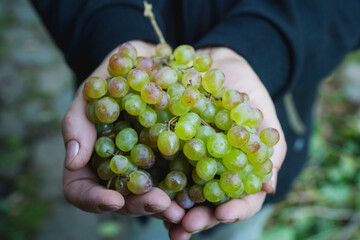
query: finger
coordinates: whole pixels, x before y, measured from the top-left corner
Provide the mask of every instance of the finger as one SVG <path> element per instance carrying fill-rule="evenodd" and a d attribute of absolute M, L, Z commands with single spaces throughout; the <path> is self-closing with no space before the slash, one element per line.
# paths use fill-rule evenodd
<path fill-rule="evenodd" d="M 240 221 L 244 221 L 252 216 L 258 211 L 259 211 L 265 199 L 266 194 L 262 191 L 258 193 L 253 195 L 248 195 L 241 199 L 233 199 L 228 202 L 221 205 L 216 208 L 215 212 L 215 216 L 218 221 L 225 223 L 231 223 Z"/>
<path fill-rule="evenodd" d="M 172 224 L 169 229 L 169 236 L 171 240 L 187 240 L 191 238 L 191 234 L 185 231 L 180 224 Z"/>
<path fill-rule="evenodd" d="M 66 148 L 65 167 L 69 170 L 77 170 L 81 168 L 86 165 L 90 158 L 93 151 L 94 145 L 96 138 L 96 132 L 95 127 L 87 118 L 85 112 L 86 107 L 87 103 L 80 93 L 75 99 L 67 111 L 63 119 L 62 124 L 62 129 L 64 141 Z"/>
<path fill-rule="evenodd" d="M 155 213 L 162 212 L 169 208 L 171 204 L 171 201 L 167 194 L 160 189 L 155 187 L 153 187 L 150 191 L 144 194 L 140 195 L 131 195 L 127 197 L 125 203 L 125 207 L 118 212 L 122 214 L 133 216 L 150 215 Z"/>
<path fill-rule="evenodd" d="M 64 175 L 63 179 L 64 185 L 64 195 L 68 202 L 81 209 L 85 211 L 99 213 L 114 211 L 118 210 L 124 206 L 124 200 L 121 194 L 115 191 L 107 189 L 97 183 L 97 178 L 91 170 L 89 166 L 76 171 L 70 171 L 64 168 Z"/>
<path fill-rule="evenodd" d="M 171 201 L 170 207 L 163 212 L 152 215 L 152 216 L 166 221 L 169 222 L 177 224 L 180 223 L 183 218 L 185 214 L 185 210 L 176 203 L 176 201 Z"/>
<path fill-rule="evenodd" d="M 193 207 L 190 211 L 187 212 L 182 221 L 182 226 L 184 230 L 190 233 L 195 233 L 212 227 L 219 223 L 218 222 L 214 214 L 214 210 L 209 208 L 210 207 L 203 206 Z"/>

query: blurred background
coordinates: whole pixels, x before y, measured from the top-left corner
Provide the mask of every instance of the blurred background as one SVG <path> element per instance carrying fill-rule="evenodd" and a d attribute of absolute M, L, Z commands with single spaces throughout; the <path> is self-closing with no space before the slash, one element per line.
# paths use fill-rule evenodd
<path fill-rule="evenodd" d="M 0 5 L 0 239 L 18 240 L 25 239 L 54 240 L 71 239 L 120 239 L 123 226 L 110 215 L 99 215 L 82 212 L 66 202 L 62 194 L 62 170 L 65 151 L 61 135 L 60 122 L 73 97 L 73 78 L 60 53 L 48 35 L 29 2 L 25 0 L 1 0 Z M 360 239 L 360 74 L 360 50 L 349 55 L 337 69 L 322 83 L 315 111 L 316 120 L 310 148 L 308 164 L 284 201 L 277 204 L 273 215 L 266 227 L 262 240 L 325 239 Z"/>

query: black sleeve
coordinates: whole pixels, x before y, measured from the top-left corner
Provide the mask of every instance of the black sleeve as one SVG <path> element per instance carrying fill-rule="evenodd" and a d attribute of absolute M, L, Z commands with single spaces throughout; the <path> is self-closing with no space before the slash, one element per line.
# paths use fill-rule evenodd
<path fill-rule="evenodd" d="M 149 21 L 143 15 L 143 2 L 139 0 L 130 1 L 112 0 L 54 0 L 50 1 L 38 0 L 31 0 L 33 4 L 56 43 L 64 53 L 66 61 L 75 73 L 78 81 L 83 81 L 101 62 L 105 55 L 121 43 L 131 40 L 138 39 L 151 42 L 157 42 L 157 37 L 151 26 Z M 153 10 L 157 18 L 158 23 L 163 29 L 163 22 L 158 16 L 155 6 Z"/>
<path fill-rule="evenodd" d="M 263 1 L 243 0 L 237 2 L 221 21 L 197 43 L 196 48 L 214 45 L 226 46 L 236 51 L 248 61 L 265 85 L 273 97 L 279 96 L 286 91 L 313 85 L 328 74 L 341 60 L 345 54 L 352 50 L 360 44 L 360 0 L 347 0 L 343 1 L 331 0 L 269 0 Z"/>

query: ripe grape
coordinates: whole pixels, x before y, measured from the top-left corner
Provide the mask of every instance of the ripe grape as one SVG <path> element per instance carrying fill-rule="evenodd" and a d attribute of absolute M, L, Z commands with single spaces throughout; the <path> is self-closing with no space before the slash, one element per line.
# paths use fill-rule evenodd
<path fill-rule="evenodd" d="M 227 131 L 231 128 L 232 124 L 232 121 L 230 115 L 230 111 L 229 111 L 225 109 L 218 111 L 215 116 L 215 124 L 218 128 L 222 130 Z"/>
<path fill-rule="evenodd" d="M 99 165 L 97 169 L 97 175 L 98 175 L 100 179 L 108 181 L 106 180 L 110 180 L 113 175 L 113 172 L 110 167 L 110 160 L 106 160 L 99 164 Z"/>
<path fill-rule="evenodd" d="M 109 61 L 108 69 L 111 76 L 120 76 L 118 75 L 124 76 L 131 70 L 133 66 L 133 62 L 131 58 L 127 55 L 122 53 L 117 53 L 112 55 Z"/>
<path fill-rule="evenodd" d="M 164 109 L 168 108 L 168 105 L 170 101 L 170 97 L 168 93 L 164 91 L 162 93 L 162 97 L 160 101 L 161 102 L 156 103 L 155 106 L 156 108 L 160 110 L 164 110 Z"/>
<path fill-rule="evenodd" d="M 146 110 L 142 112 L 139 116 L 139 121 L 141 125 L 147 128 L 148 128 L 154 125 L 157 121 L 157 116 L 156 112 L 152 109 L 150 108 L 146 108 Z"/>
<path fill-rule="evenodd" d="M 189 190 L 190 189 L 186 188 L 176 194 L 176 201 L 182 208 L 187 209 L 191 208 L 195 203 L 194 200 L 193 202 L 189 196 Z"/>
<path fill-rule="evenodd" d="M 263 129 L 260 133 L 260 140 L 269 147 L 273 147 L 279 140 L 280 136 L 278 131 L 274 128 L 265 128 L 267 129 Z"/>
<path fill-rule="evenodd" d="M 129 179 L 127 183 L 127 187 L 132 193 L 137 194 L 143 194 L 149 191 L 152 187 L 152 180 L 148 174 L 143 171 L 139 170 L 137 171 L 135 171 L 129 174 Z"/>
<path fill-rule="evenodd" d="M 117 119 L 120 114 L 120 108 L 118 104 L 113 98 L 109 97 L 104 97 L 102 98 L 96 102 L 95 107 L 95 113 L 97 117 L 101 122 L 106 123 L 112 123 L 117 120 Z"/>
<path fill-rule="evenodd" d="M 84 92 L 88 98 L 89 97 L 91 99 L 97 99 L 102 97 L 106 94 L 108 89 L 108 85 L 106 80 L 100 77 L 91 77 L 87 79 L 84 84 Z"/>
<path fill-rule="evenodd" d="M 182 103 L 181 99 L 182 98 L 178 96 L 170 99 L 169 105 L 169 109 L 172 114 L 176 116 L 180 116 L 186 114 L 190 109 L 191 108 L 187 106 Z"/>
<path fill-rule="evenodd" d="M 213 123 L 215 119 L 215 116 L 218 110 L 218 106 L 213 102 L 211 101 L 207 103 L 205 110 L 200 113 L 200 117 L 205 121 L 208 123 Z"/>
<path fill-rule="evenodd" d="M 174 199 L 176 195 L 176 192 L 173 191 L 168 188 L 165 182 L 166 181 L 161 181 L 158 186 L 158 187 L 162 190 L 168 195 L 170 199 Z"/>
<path fill-rule="evenodd" d="M 189 197 L 193 202 L 198 203 L 202 203 L 206 201 L 206 200 L 203 193 L 203 185 L 196 184 L 192 186 L 191 187 L 188 192 Z"/>
<path fill-rule="evenodd" d="M 240 150 L 235 148 L 232 148 L 230 152 L 226 155 L 223 158 L 223 163 L 226 168 L 232 171 L 239 171 L 244 168 L 247 164 L 248 161 L 247 158 L 246 154 Z"/>
<path fill-rule="evenodd" d="M 185 65 L 191 62 L 194 56 L 195 52 L 194 48 L 192 46 L 188 45 L 180 45 L 175 49 L 173 54 L 175 58 L 175 61 L 180 64 L 185 64 Z"/>
<path fill-rule="evenodd" d="M 250 194 L 254 194 L 260 191 L 262 187 L 262 183 L 260 179 L 255 174 L 251 173 L 245 180 L 244 178 L 244 189 L 246 193 Z"/>
<path fill-rule="evenodd" d="M 220 184 L 218 179 L 212 179 L 212 180 L 206 183 L 205 184 L 203 191 L 204 197 L 210 202 L 217 202 L 221 200 L 224 197 L 225 193 L 221 188 Z"/>
<path fill-rule="evenodd" d="M 135 47 L 130 43 L 128 42 L 126 42 L 121 45 L 120 45 L 118 49 L 118 53 L 122 53 L 128 55 L 134 62 L 136 59 L 137 55 L 137 51 Z"/>
<path fill-rule="evenodd" d="M 114 155 L 110 162 L 110 167 L 112 171 L 116 174 L 121 174 L 125 172 L 128 168 L 129 167 L 129 163 L 128 159 L 124 156 L 120 155 Z"/>
<path fill-rule="evenodd" d="M 250 133 L 249 138 L 249 140 L 245 144 L 240 146 L 240 149 L 246 153 L 249 154 L 253 153 L 259 150 L 261 141 L 260 140 L 258 136 L 259 135 L 253 134 L 255 133 Z"/>
<path fill-rule="evenodd" d="M 183 93 L 181 99 L 183 104 L 189 107 L 192 107 L 197 103 L 201 96 L 198 90 L 192 87 L 188 87 Z"/>
<path fill-rule="evenodd" d="M 146 104 L 139 95 L 135 94 L 134 94 L 127 99 L 125 103 L 125 110 L 130 114 L 136 116 L 140 115 L 142 112 L 146 110 Z"/>
<path fill-rule="evenodd" d="M 184 144 L 183 151 L 184 155 L 189 159 L 195 161 L 199 160 L 204 157 L 206 156 L 206 148 L 205 144 L 201 139 L 197 138 L 192 138 Z"/>
<path fill-rule="evenodd" d="M 258 176 L 259 177 L 261 177 L 271 173 L 273 166 L 273 164 L 271 160 L 269 159 L 262 164 L 260 165 L 254 165 L 254 174 Z"/>
<path fill-rule="evenodd" d="M 96 115 L 95 111 L 95 107 L 96 103 L 98 100 L 96 99 L 92 101 L 86 106 L 86 115 L 88 119 L 89 120 L 93 123 L 100 123 L 100 121 Z"/>
<path fill-rule="evenodd" d="M 183 172 L 179 171 L 171 171 L 166 175 L 165 180 L 166 186 L 171 190 L 175 192 L 178 192 L 182 190 L 186 187 L 187 183 L 187 178 L 185 174 Z"/>
<path fill-rule="evenodd" d="M 228 141 L 226 135 L 225 135 L 222 133 L 216 133 L 208 139 L 207 144 L 207 149 L 210 155 L 211 155 L 217 158 L 220 158 L 224 156 L 230 152 L 231 148 L 231 146 Z"/>
<path fill-rule="evenodd" d="M 131 126 L 129 122 L 125 121 L 119 121 L 117 122 L 116 122 L 113 128 L 116 133 L 118 133 L 122 130 L 126 128 L 131 128 Z"/>
<path fill-rule="evenodd" d="M 129 85 L 126 79 L 120 76 L 116 77 L 111 78 L 108 85 L 108 90 L 111 96 L 115 98 L 119 98 L 123 97 L 128 93 L 129 89 Z"/>
<path fill-rule="evenodd" d="M 204 53 L 195 56 L 193 64 L 195 69 L 201 72 L 204 72 L 210 69 L 210 68 L 212 64 L 212 60 L 211 58 L 208 54 L 204 54 Z"/>
<path fill-rule="evenodd" d="M 106 137 L 99 137 L 95 143 L 95 150 L 98 155 L 103 158 L 105 158 L 109 157 L 114 153 L 115 149 L 115 145 L 113 141 L 110 138 Z"/>
<path fill-rule="evenodd" d="M 147 57 L 138 57 L 135 62 L 135 67 L 141 69 L 146 72 L 149 76 L 151 75 L 155 68 L 155 63 L 151 58 Z"/>
<path fill-rule="evenodd" d="M 157 123 L 150 127 L 149 132 L 149 137 L 150 141 L 151 141 L 156 144 L 159 136 L 161 133 L 167 130 L 167 125 L 163 123 Z"/>
<path fill-rule="evenodd" d="M 191 124 L 195 127 L 199 127 L 201 124 L 201 119 L 198 114 L 191 112 L 190 112 L 183 115 L 179 118 L 178 123 L 186 123 Z"/>
<path fill-rule="evenodd" d="M 201 126 L 197 128 L 197 133 L 195 137 L 202 140 L 205 143 L 207 143 L 208 139 L 216 133 L 216 132 L 212 127 L 208 126 Z"/>
<path fill-rule="evenodd" d="M 172 49 L 169 44 L 165 43 L 160 43 L 156 45 L 155 50 L 156 55 L 162 57 L 169 57 L 172 53 Z"/>
<path fill-rule="evenodd" d="M 155 163 L 155 157 L 154 153 L 149 146 L 148 146 L 144 144 L 136 144 L 132 149 L 130 154 L 131 158 L 131 159 L 136 165 L 142 167 L 140 168 L 146 169 L 151 168 Z"/>
<path fill-rule="evenodd" d="M 114 184 L 114 186 L 115 190 L 119 192 L 120 194 L 124 196 L 128 196 L 131 192 L 128 190 L 127 186 L 126 182 L 127 184 L 127 179 L 122 177 L 116 177 Z"/>
<path fill-rule="evenodd" d="M 157 143 L 158 145 L 159 151 L 163 154 L 169 156 L 174 155 L 179 149 L 179 144 L 180 146 L 179 139 L 176 134 L 172 131 L 164 131 L 159 135 Z"/>
<path fill-rule="evenodd" d="M 185 90 L 185 89 L 180 83 L 176 83 L 172 85 L 167 89 L 167 92 L 170 98 L 173 98 L 179 96 L 181 97 L 183 93 Z"/>
<path fill-rule="evenodd" d="M 208 157 L 200 159 L 196 165 L 196 172 L 198 176 L 202 179 L 207 180 L 211 180 L 215 175 L 217 171 L 217 165 L 216 160 Z"/>
<path fill-rule="evenodd" d="M 163 89 L 168 89 L 169 87 L 177 82 L 178 78 L 176 71 L 168 67 L 165 67 L 161 69 L 155 74 L 154 79 L 155 83 L 156 83 Z"/>
<path fill-rule="evenodd" d="M 129 152 L 135 145 L 138 141 L 138 137 L 137 133 L 134 129 L 130 128 L 126 128 L 122 130 L 121 130 L 116 137 L 116 145 L 121 151 L 125 152 Z"/>
<path fill-rule="evenodd" d="M 229 143 L 233 146 L 239 148 L 245 144 L 249 141 L 250 135 L 248 131 L 244 127 L 240 126 L 234 126 L 228 131 L 227 136 Z"/>
<path fill-rule="evenodd" d="M 260 165 L 264 163 L 268 158 L 268 150 L 266 145 L 261 142 L 260 143 L 260 147 L 257 151 L 253 153 L 250 153 L 246 156 L 248 156 L 248 160 L 254 165 Z"/>
<path fill-rule="evenodd" d="M 196 89 L 197 89 L 201 86 L 202 74 L 195 70 L 189 70 L 183 75 L 182 80 L 182 84 L 185 88 L 192 87 Z"/>
<path fill-rule="evenodd" d="M 162 101 L 163 96 L 163 92 L 160 86 L 155 83 L 151 82 L 144 85 L 141 90 L 141 96 L 144 101 L 145 102 L 149 104 L 156 104 Z"/>
<path fill-rule="evenodd" d="M 175 132 L 179 139 L 184 140 L 188 140 L 192 139 L 195 135 L 196 133 L 196 129 L 192 124 L 185 122 L 179 122 L 181 123 L 177 123 L 175 128 Z"/>
<path fill-rule="evenodd" d="M 239 191 L 242 190 L 241 192 L 244 191 L 244 186 L 242 181 L 240 177 L 237 173 L 229 171 L 228 171 L 221 174 L 220 179 L 220 184 L 221 188 L 225 191 L 226 194 Z"/>
<path fill-rule="evenodd" d="M 131 88 L 139 92 L 141 91 L 144 85 L 150 82 L 150 80 L 148 74 L 143 70 L 138 68 L 134 68 L 129 72 L 127 76 L 127 80 Z"/>
<path fill-rule="evenodd" d="M 230 110 L 231 110 L 239 104 L 243 102 L 243 97 L 239 91 L 232 89 L 228 89 L 230 90 L 225 91 L 223 95 L 222 96 L 222 104 L 225 109 Z"/>
<path fill-rule="evenodd" d="M 217 69 L 212 69 L 208 71 L 207 71 L 202 80 L 202 85 L 204 89 L 208 92 L 212 94 L 214 94 L 220 90 L 223 86 L 225 80 L 225 76 L 223 72 L 221 70 Z"/>
<path fill-rule="evenodd" d="M 203 112 L 203 110 L 204 112 L 207 106 L 208 102 L 208 101 L 205 97 L 201 96 L 196 103 L 191 109 L 192 112 L 199 114 Z"/>
<path fill-rule="evenodd" d="M 169 167 L 170 171 L 180 171 L 186 174 L 188 174 L 190 171 L 190 167 L 188 162 L 184 158 L 178 157 L 172 161 L 170 162 Z"/>

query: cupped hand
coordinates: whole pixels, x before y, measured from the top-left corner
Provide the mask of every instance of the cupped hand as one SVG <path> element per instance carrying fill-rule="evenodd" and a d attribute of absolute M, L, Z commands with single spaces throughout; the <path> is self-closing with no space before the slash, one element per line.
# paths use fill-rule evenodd
<path fill-rule="evenodd" d="M 75 206 L 85 211 L 98 213 L 111 212 L 117 212 L 121 214 L 133 216 L 150 215 L 176 223 L 180 222 L 186 212 L 174 202 L 171 202 L 168 196 L 158 188 L 153 188 L 145 194 L 141 195 L 131 195 L 125 199 L 121 194 L 116 191 L 105 188 L 98 183 L 99 179 L 88 164 L 90 158 L 93 151 L 96 138 L 96 130 L 94 126 L 86 117 L 85 112 L 87 103 L 84 98 L 81 84 L 78 90 L 74 100 L 64 116 L 62 123 L 62 129 L 66 152 L 65 166 L 63 174 L 63 182 L 64 194 L 67 200 Z M 155 52 L 154 45 L 139 41 L 132 41 L 132 43 L 137 50 L 139 56 L 152 56 Z M 110 56 L 118 50 L 114 49 L 104 60 L 101 64 L 91 75 L 106 78 L 110 77 L 107 71 L 107 64 Z"/>
<path fill-rule="evenodd" d="M 171 239 L 181 240 L 190 238 L 192 233 L 194 233 L 211 228 L 220 223 L 231 223 L 243 221 L 249 218 L 261 209 L 267 193 L 275 193 L 277 178 L 277 174 L 284 160 L 287 148 L 284 135 L 279 121 L 277 117 L 273 102 L 269 94 L 257 75 L 245 59 L 232 50 L 224 47 L 218 47 L 199 50 L 199 52 L 209 53 L 212 58 L 213 62 L 212 68 L 221 69 L 225 75 L 225 85 L 232 89 L 236 89 L 249 95 L 251 101 L 251 105 L 260 109 L 263 113 L 264 119 L 260 126 L 256 129 L 260 131 L 265 128 L 270 127 L 276 128 L 280 134 L 280 139 L 274 148 L 274 153 L 271 159 L 273 163 L 273 175 L 270 181 L 263 184 L 263 188 L 259 193 L 252 195 L 248 195 L 240 199 L 233 199 L 219 206 L 214 210 L 208 207 L 202 206 L 198 206 L 191 209 L 186 213 L 180 224 L 172 224 L 165 221 L 165 226 L 169 231 L 169 235 Z"/>

